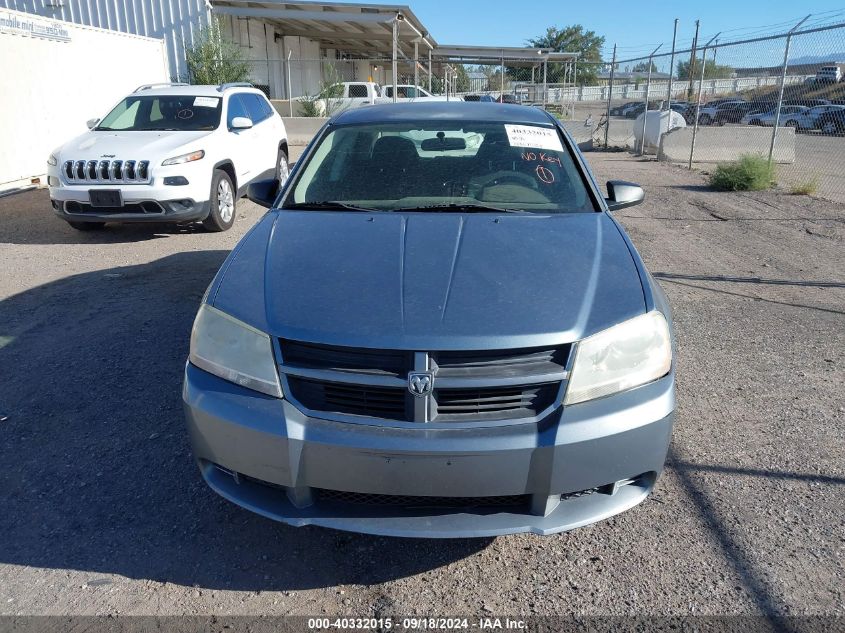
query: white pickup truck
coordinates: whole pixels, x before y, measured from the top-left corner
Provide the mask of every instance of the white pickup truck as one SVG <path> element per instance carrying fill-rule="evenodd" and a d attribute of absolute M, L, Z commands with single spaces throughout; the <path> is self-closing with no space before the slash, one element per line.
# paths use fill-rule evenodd
<path fill-rule="evenodd" d="M 322 109 L 329 105 L 328 111 L 331 115 L 336 114 L 349 108 L 368 104 L 389 103 L 393 102 L 393 86 L 381 86 L 374 82 L 341 82 L 342 90 L 341 96 L 323 101 Z M 433 95 L 422 87 L 408 84 L 396 84 L 397 102 L 412 102 L 417 100 L 436 101 L 462 101 L 462 97 L 450 97 Z"/>

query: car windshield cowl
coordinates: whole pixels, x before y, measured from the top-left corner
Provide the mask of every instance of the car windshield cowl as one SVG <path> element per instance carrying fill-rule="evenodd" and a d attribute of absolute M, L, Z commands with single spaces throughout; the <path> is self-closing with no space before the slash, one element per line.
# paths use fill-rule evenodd
<path fill-rule="evenodd" d="M 289 203 L 280 208 L 283 210 L 340 210 L 358 212 L 381 212 L 390 211 L 390 209 L 380 209 L 360 206 L 340 201 L 335 201 L 328 200 L 324 201 L 298 202 Z"/>
<path fill-rule="evenodd" d="M 458 202 L 456 203 L 449 203 L 437 204 L 409 207 L 398 207 L 393 211 L 420 211 L 440 213 L 506 213 L 525 214 L 530 212 L 524 210 L 512 208 L 506 208 L 481 204 Z"/>

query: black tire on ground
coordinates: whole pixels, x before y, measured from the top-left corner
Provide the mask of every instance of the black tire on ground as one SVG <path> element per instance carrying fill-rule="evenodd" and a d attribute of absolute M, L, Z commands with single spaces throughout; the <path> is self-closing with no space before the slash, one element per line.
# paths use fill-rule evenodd
<path fill-rule="evenodd" d="M 828 135 L 835 135 L 841 133 L 839 126 L 833 121 L 825 121 L 820 128 L 822 133 Z"/>
<path fill-rule="evenodd" d="M 719 126 L 724 126 L 726 123 L 725 119 L 721 118 L 717 118 L 715 121 L 715 125 L 716 124 Z"/>
<path fill-rule="evenodd" d="M 77 230 L 86 232 L 102 230 L 105 226 L 105 222 L 82 222 L 68 221 L 68 224 L 73 228 Z"/>
<path fill-rule="evenodd" d="M 205 229 L 212 232 L 218 232 L 225 231 L 231 228 L 235 220 L 236 204 L 237 195 L 230 177 L 227 172 L 221 169 L 214 169 L 210 193 L 210 213 L 202 223 Z"/>
<path fill-rule="evenodd" d="M 760 120 L 758 119 L 752 119 L 749 123 L 751 124 L 749 125 L 759 126 L 760 124 Z"/>
<path fill-rule="evenodd" d="M 790 127 L 795 129 L 797 133 L 799 126 L 799 125 L 797 121 L 794 120 L 790 120 L 785 123 L 786 127 Z"/>
<path fill-rule="evenodd" d="M 712 120 L 711 121 L 711 117 L 707 114 L 702 114 L 699 118 L 699 124 L 702 125 L 710 125 Z"/>
<path fill-rule="evenodd" d="M 279 182 L 279 189 L 281 190 L 290 174 L 290 169 L 288 156 L 284 149 L 280 148 L 277 155 L 276 172 L 276 177 Z"/>

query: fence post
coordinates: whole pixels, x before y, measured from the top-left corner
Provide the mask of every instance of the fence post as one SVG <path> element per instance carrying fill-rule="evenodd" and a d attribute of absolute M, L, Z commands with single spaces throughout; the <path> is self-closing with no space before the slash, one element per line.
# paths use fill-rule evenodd
<path fill-rule="evenodd" d="M 675 17 L 672 45 L 672 50 L 670 60 L 670 65 L 668 83 L 668 94 L 667 109 L 670 113 L 668 118 L 671 126 L 671 113 L 672 91 L 672 85 L 674 69 L 674 63 L 676 42 L 677 30 L 679 19 Z"/>
<path fill-rule="evenodd" d="M 717 34 L 704 46 L 702 60 L 702 65 L 700 77 L 698 94 L 696 107 L 694 111 L 695 120 L 689 158 L 688 169 L 691 170 L 693 162 L 696 138 L 699 125 L 700 110 L 703 88 L 707 50 L 709 46 L 716 38 L 720 34 Z"/>
<path fill-rule="evenodd" d="M 697 46 L 698 40 L 700 21 L 696 19 L 695 26 L 695 33 L 692 44 L 690 61 L 688 69 L 689 81 L 687 92 L 687 97 L 688 101 L 692 97 L 693 91 L 693 79 L 694 67 L 696 59 Z"/>
<path fill-rule="evenodd" d="M 393 103 L 397 103 L 397 89 L 398 79 L 397 75 L 398 71 L 397 67 L 398 61 L 398 54 L 397 50 L 398 44 L 398 27 L 399 15 L 398 13 L 392 22 L 392 82 L 393 86 L 392 91 L 392 99 Z"/>
<path fill-rule="evenodd" d="M 617 47 L 615 43 L 614 45 L 611 66 L 606 113 L 605 136 L 605 148 L 608 147 L 609 136 L 610 116 L 611 103 L 613 92 L 613 86 L 615 73 L 616 55 Z"/>
<path fill-rule="evenodd" d="M 770 145 L 768 161 L 771 164 L 773 160 L 773 154 L 777 137 L 777 132 L 780 119 L 788 62 L 792 35 L 810 16 L 809 14 L 799 22 L 787 33 L 785 45 L 783 65 L 780 82 L 779 94 L 776 109 L 776 113 Z"/>
<path fill-rule="evenodd" d="M 644 155 L 645 135 L 647 127 L 648 108 L 650 93 L 650 85 L 652 72 L 653 56 L 662 46 L 662 42 L 650 55 L 648 59 L 648 70 L 645 94 L 645 106 L 643 118 L 643 124 L 640 151 L 640 155 Z"/>
<path fill-rule="evenodd" d="M 291 84 L 291 60 L 292 50 L 289 50 L 287 58 L 286 68 L 287 70 L 287 94 L 289 102 L 289 107 L 290 117 L 293 117 L 293 100 Z"/>
<path fill-rule="evenodd" d="M 547 62 L 547 58 L 543 62 L 543 109 L 546 109 L 547 105 Z"/>
<path fill-rule="evenodd" d="M 419 84 L 419 65 L 418 40 L 414 40 L 414 78 L 415 92 L 417 87 Z"/>

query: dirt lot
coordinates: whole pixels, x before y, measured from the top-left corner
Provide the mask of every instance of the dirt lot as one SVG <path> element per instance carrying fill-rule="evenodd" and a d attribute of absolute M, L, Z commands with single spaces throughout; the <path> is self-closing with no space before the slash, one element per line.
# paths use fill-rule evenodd
<path fill-rule="evenodd" d="M 845 614 L 845 441 L 845 206 L 781 194 L 716 194 L 704 188 L 701 177 L 670 166 L 643 162 L 620 153 L 589 155 L 600 181 L 613 177 L 644 183 L 648 201 L 618 214 L 674 306 L 678 343 L 679 411 L 669 463 L 652 496 L 641 506 L 600 524 L 552 537 L 522 536 L 456 541 L 410 541 L 348 534 L 315 528 L 294 529 L 250 514 L 217 497 L 204 486 L 191 458 L 181 414 L 180 385 L 192 319 L 204 290 L 230 248 L 262 212 L 242 201 L 235 230 L 222 235 L 175 227 L 110 227 L 102 234 L 78 234 L 52 215 L 44 190 L 0 199 L 0 456 L 0 614 L 481 614 Z"/>

